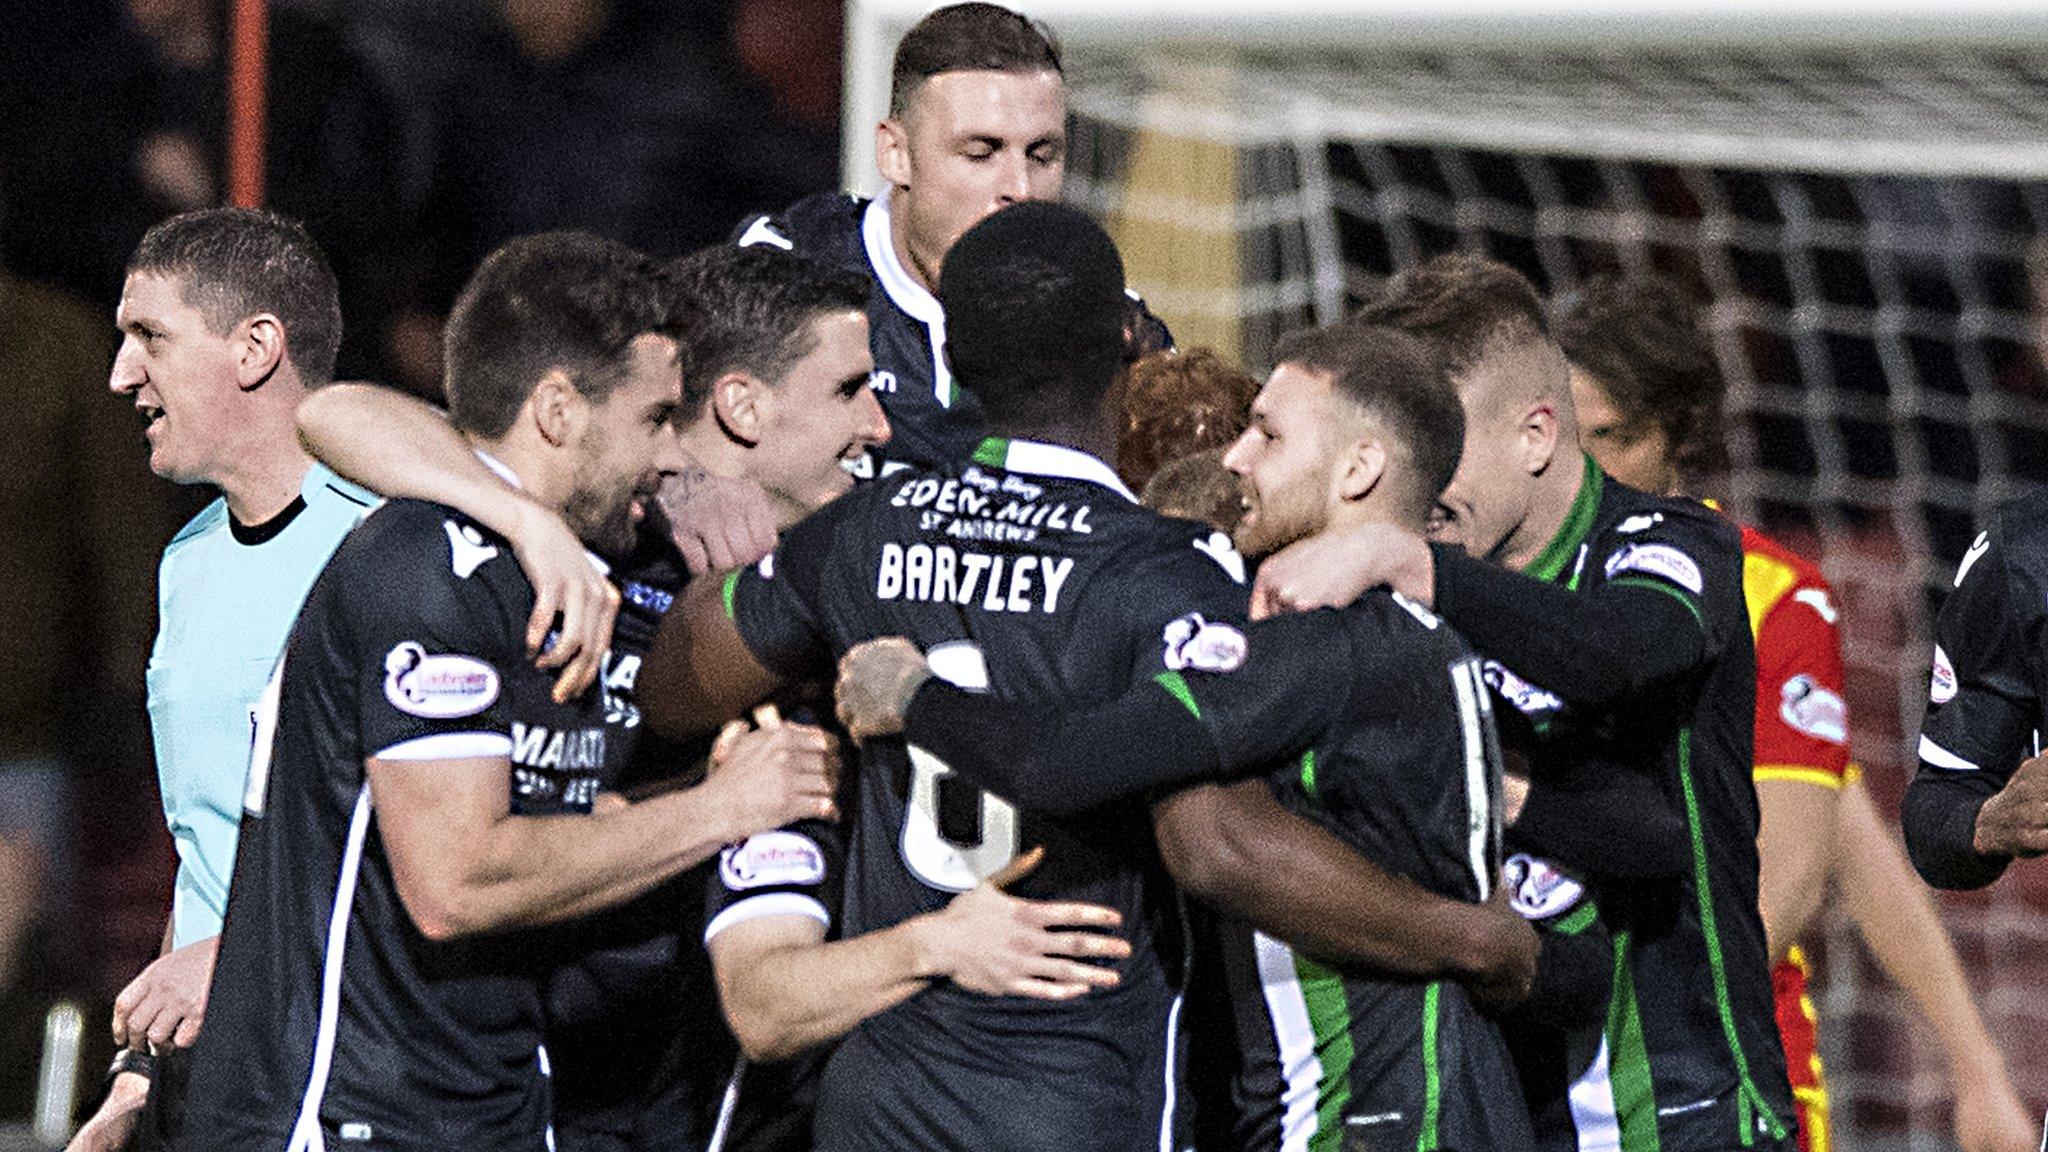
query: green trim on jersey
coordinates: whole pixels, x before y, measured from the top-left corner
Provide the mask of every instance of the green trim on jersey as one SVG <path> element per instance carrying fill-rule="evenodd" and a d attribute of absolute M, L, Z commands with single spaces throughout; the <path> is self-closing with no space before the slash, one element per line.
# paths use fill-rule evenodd
<path fill-rule="evenodd" d="M 1584 901 L 1568 915 L 1550 925 L 1551 931 L 1559 935 L 1568 936 L 1578 935 L 1595 922 L 1598 917 L 1598 911 L 1593 901 L 1589 899 Z"/>
<path fill-rule="evenodd" d="M 1350 1074 L 1354 1056 L 1348 998 L 1340 975 L 1297 953 L 1293 955 L 1296 974 L 1314 1038 L 1315 1051 L 1322 1070 L 1322 1078 L 1318 1088 L 1316 1128 L 1308 1143 L 1309 1152 L 1341 1152 L 1344 1134 L 1343 1112 L 1351 1100 Z"/>
<path fill-rule="evenodd" d="M 1644 577 L 1631 577 L 1625 576 L 1610 581 L 1608 586 L 1631 586 L 1649 588 L 1671 596 L 1687 608 L 1697 623 L 1704 627 L 1703 613 L 1693 599 L 1680 589 L 1662 580 Z"/>
<path fill-rule="evenodd" d="M 1312 800 L 1318 800 L 1316 781 L 1316 761 L 1315 750 L 1311 747 L 1304 752 L 1300 764 L 1300 777 L 1304 790 Z"/>
<path fill-rule="evenodd" d="M 736 597 L 738 584 L 744 569 L 737 568 L 727 574 L 722 583 L 721 596 L 723 607 L 728 619 L 736 619 Z"/>
<path fill-rule="evenodd" d="M 1010 445 L 1009 439 L 1000 437 L 988 437 L 981 441 L 972 454 L 973 461 L 981 465 L 1000 468 L 1005 467 Z"/>
<path fill-rule="evenodd" d="M 1651 1071 L 1629 957 L 1630 934 L 1625 930 L 1613 933 L 1614 969 L 1608 1021 L 1606 1027 L 1610 1087 L 1623 1152 L 1658 1152 L 1661 1145 Z"/>
<path fill-rule="evenodd" d="M 1198 721 L 1202 715 L 1200 707 L 1190 687 L 1180 672 L 1167 671 L 1156 674 L 1152 679 L 1190 711 Z"/>
<path fill-rule="evenodd" d="M 1693 856 L 1695 887 L 1702 933 L 1705 940 L 1721 1026 L 1738 1074 L 1738 1109 L 1741 1147 L 1752 1147 L 1756 1131 L 1755 1116 L 1762 1115 L 1774 1140 L 1783 1138 L 1788 1133 L 1754 1082 L 1736 1025 L 1709 882 L 1709 870 L 1700 810 L 1692 777 L 1690 758 L 1691 728 L 1686 726 L 1679 731 L 1679 770 Z"/>
<path fill-rule="evenodd" d="M 1441 1069 L 1438 1048 L 1439 1013 L 1442 982 L 1431 982 L 1425 988 L 1422 1044 L 1425 1078 L 1425 1103 L 1417 1144 L 1417 1152 L 1436 1152 L 1439 1145 L 1439 1122 L 1442 1099 Z"/>
<path fill-rule="evenodd" d="M 1584 455 L 1582 482 L 1565 520 L 1556 534 L 1524 571 L 1528 575 L 1546 582 L 1555 582 L 1576 550 L 1590 532 L 1597 514 L 1604 486 L 1604 475 L 1590 455 Z"/>

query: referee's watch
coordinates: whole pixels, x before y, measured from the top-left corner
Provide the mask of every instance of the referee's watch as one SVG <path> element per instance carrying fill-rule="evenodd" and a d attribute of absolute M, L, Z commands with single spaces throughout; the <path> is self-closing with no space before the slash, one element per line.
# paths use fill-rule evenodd
<path fill-rule="evenodd" d="M 153 1078 L 154 1064 L 154 1057 L 146 1051 L 133 1049 L 124 1049 L 116 1055 L 106 1075 L 109 1084 L 122 1073 L 132 1073 L 147 1079 Z"/>

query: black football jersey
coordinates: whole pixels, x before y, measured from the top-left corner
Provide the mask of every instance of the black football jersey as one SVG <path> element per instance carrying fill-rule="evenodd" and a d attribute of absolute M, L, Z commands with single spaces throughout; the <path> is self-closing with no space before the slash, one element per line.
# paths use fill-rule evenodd
<path fill-rule="evenodd" d="M 2010 503 L 1966 551 L 1936 622 L 1928 705 L 1920 731 L 1917 772 L 1903 810 L 1907 844 L 1920 871 L 1932 883 L 1943 888 L 1978 888 L 1999 878 L 2010 859 L 1978 855 L 1974 842 L 1977 817 L 1985 801 L 2003 789 L 2024 760 L 2040 752 L 2040 733 L 2048 724 L 2048 694 L 2043 693 L 2043 657 L 2048 654 L 2048 494 L 2035 494 Z"/>
<path fill-rule="evenodd" d="M 873 451 L 856 468 L 865 479 L 888 474 L 907 466 L 944 467 L 966 458 L 981 440 L 985 421 L 974 397 L 954 381 L 943 354 L 946 336 L 944 313 L 938 301 L 903 264 L 894 246 L 888 195 L 870 199 L 843 193 L 821 193 L 796 202 L 780 213 L 751 217 L 733 234 L 738 245 L 768 244 L 871 277 L 873 289 L 868 311 L 875 373 L 871 381 L 892 428 L 891 442 Z M 1133 319 L 1142 327 L 1138 343 L 1145 348 L 1171 346 L 1171 333 L 1132 296 Z"/>
<path fill-rule="evenodd" d="M 879 929 L 937 909 L 1035 844 L 1047 848 L 1045 863 L 1011 889 L 1024 897 L 1091 901 L 1120 909 L 1133 950 L 1117 987 L 1065 1003 L 974 995 L 942 982 L 858 1026 L 829 1063 L 817 1116 L 820 1147 L 1120 1149 L 1156 1145 L 1169 1107 L 1180 960 L 1177 902 L 1157 858 L 1148 820 L 1136 805 L 1084 819 L 1048 820 L 975 789 L 922 749 L 869 740 L 859 767 L 859 812 L 850 836 L 842 914 L 846 936 Z M 850 645 L 879 635 L 906 635 L 926 650 L 936 671 L 956 684 L 1030 702 L 1103 702 L 1167 667 L 1177 621 L 1242 619 L 1242 563 L 1220 534 L 1143 510 L 1103 462 L 1068 448 L 1023 441 L 989 440 L 952 469 L 906 473 L 857 489 L 787 533 L 774 555 L 729 577 L 725 598 L 742 635 L 762 664 L 790 677 L 823 674 Z"/>
<path fill-rule="evenodd" d="M 627 904 L 581 919 L 569 931 L 576 951 L 546 975 L 543 986 L 557 1143 L 560 1152 L 623 1147 L 689 1152 L 707 1145 L 738 1050 L 718 1006 L 716 987 L 703 947 L 704 891 L 716 863 L 709 862 L 684 872 Z M 606 715 L 620 723 L 626 746 L 602 786 L 622 791 L 672 779 L 701 761 L 706 748 L 670 742 L 643 728 L 634 694 L 638 671 L 662 617 L 686 583 L 686 570 L 657 511 L 642 527 L 638 546 L 614 566 L 611 574 L 623 597 L 600 676 Z"/>
<path fill-rule="evenodd" d="M 523 649 L 533 596 L 507 544 L 446 507 L 396 500 L 373 512 L 341 546 L 310 592 L 260 716 L 241 842 L 206 1027 L 195 1051 L 186 1132 L 192 1148 L 544 1149 L 549 1118 L 540 977 L 562 947 L 561 933 L 538 929 L 435 942 L 422 935 L 399 900 L 374 814 L 364 760 L 508 758 L 517 794 L 545 805 L 584 806 L 606 775 L 622 733 L 597 689 L 562 705 L 551 699 L 553 675 L 533 668 Z"/>
<path fill-rule="evenodd" d="M 1738 528 L 1698 502 L 1641 494 L 1606 477 L 1588 457 L 1579 494 L 1557 535 L 1523 572 L 1584 596 L 1611 585 L 1641 585 L 1679 600 L 1704 632 L 1711 657 L 1697 674 L 1595 715 L 1574 714 L 1507 650 L 1487 647 L 1480 622 L 1467 623 L 1440 590 L 1437 608 L 1455 625 L 1467 628 L 1489 661 L 1489 679 L 1537 736 L 1530 750 L 1533 810 L 1548 779 L 1563 780 L 1593 763 L 1650 773 L 1684 837 L 1682 884 L 1600 896 L 1600 913 L 1614 937 L 1613 986 L 1605 1026 L 1567 1036 L 1518 1033 L 1511 1037 L 1543 1147 L 1662 1148 L 1669 1152 L 1771 1145 L 1792 1130 L 1792 1100 L 1776 1028 L 1767 953 L 1758 905 L 1758 805 L 1751 776 L 1754 720 L 1755 664 L 1742 584 L 1742 555 Z"/>
<path fill-rule="evenodd" d="M 1461 636 L 1427 610 L 1390 593 L 1374 592 L 1346 609 L 1277 617 L 1247 629 L 1240 657 L 1223 644 L 1193 645 L 1187 668 L 1158 678 L 1210 732 L 1227 772 L 1266 765 L 1274 791 L 1288 808 L 1326 827 L 1376 864 L 1440 896 L 1470 902 L 1487 900 L 1500 865 L 1501 757 L 1481 665 Z M 1222 960 L 1236 1027 L 1236 1147 L 1257 1150 L 1332 1147 L 1516 1150 L 1534 1147 L 1511 1059 L 1498 1028 L 1479 1013 L 1456 982 L 1384 979 L 1334 970 L 1228 917 L 1219 926 Z"/>

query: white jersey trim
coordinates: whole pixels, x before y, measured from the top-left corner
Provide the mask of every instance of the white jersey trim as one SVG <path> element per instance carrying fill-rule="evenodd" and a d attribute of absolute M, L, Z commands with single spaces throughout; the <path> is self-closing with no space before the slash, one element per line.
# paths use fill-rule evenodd
<path fill-rule="evenodd" d="M 430 735 L 401 742 L 373 754 L 372 758 L 393 761 L 421 761 L 478 758 L 510 758 L 514 746 L 509 736 L 498 732 L 462 732 Z"/>
<path fill-rule="evenodd" d="M 359 790 L 341 863 L 324 952 L 321 995 L 313 1059 L 301 1107 L 287 1152 L 324 1152 L 325 1146 L 319 1115 L 331 1070 L 338 1025 L 343 964 L 347 935 L 372 808 L 370 787 L 367 778 Z"/>
<path fill-rule="evenodd" d="M 1955 771 L 1980 771 L 1980 766 L 1961 757 L 1944 748 L 1924 734 L 1920 737 L 1918 748 L 1918 756 L 1920 760 L 1935 767 Z"/>
<path fill-rule="evenodd" d="M 1490 849 L 1495 840 L 1491 799 L 1493 788 L 1487 759 L 1486 726 L 1480 707 L 1485 695 L 1476 660 L 1463 660 L 1452 667 L 1451 674 L 1458 705 L 1464 748 L 1468 857 L 1479 901 L 1484 902 L 1490 898 L 1493 875 Z"/>
<path fill-rule="evenodd" d="M 933 365 L 933 388 L 935 397 L 942 407 L 950 408 L 953 398 L 952 374 L 943 354 L 946 340 L 945 318 L 941 304 L 902 264 L 895 249 L 889 195 L 886 190 L 869 203 L 864 213 L 861 227 L 863 244 L 868 261 L 888 297 L 902 312 L 927 326 Z"/>
<path fill-rule="evenodd" d="M 763 894 L 733 904 L 724 909 L 707 924 L 703 939 L 707 945 L 718 934 L 742 923 L 762 918 L 795 916 L 813 919 L 830 928 L 831 914 L 823 903 L 813 897 L 799 893 L 781 892 Z"/>
<path fill-rule="evenodd" d="M 1159 1152 L 1177 1152 L 1175 1145 L 1175 1123 L 1177 1107 L 1177 1085 L 1178 1073 L 1177 1058 L 1178 1026 L 1185 995 L 1175 995 L 1169 1010 L 1165 1035 L 1164 1084 L 1164 1099 L 1160 1129 Z"/>
<path fill-rule="evenodd" d="M 1317 1130 L 1319 1095 L 1324 1069 L 1316 1050 L 1316 1038 L 1290 948 L 1263 933 L 1253 932 L 1256 964 L 1278 1051 L 1283 1084 L 1280 1152 L 1306 1152 Z"/>

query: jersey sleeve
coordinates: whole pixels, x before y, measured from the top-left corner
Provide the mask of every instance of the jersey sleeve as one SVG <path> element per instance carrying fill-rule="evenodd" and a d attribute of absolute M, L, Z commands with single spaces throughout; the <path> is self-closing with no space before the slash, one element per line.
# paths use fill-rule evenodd
<path fill-rule="evenodd" d="M 843 863 L 838 827 L 824 820 L 805 820 L 774 831 L 759 833 L 722 851 L 716 872 L 707 889 L 705 943 L 736 924 L 765 917 L 801 916 L 816 920 L 830 930 Z"/>
<path fill-rule="evenodd" d="M 1168 546 L 1123 579 L 1092 588 L 1081 626 L 1084 634 L 1128 637 L 1129 682 L 1135 684 L 1153 679 L 1158 673 L 1184 671 L 1222 654 L 1208 651 L 1210 644 L 1229 644 L 1242 639 L 1249 606 L 1244 563 L 1225 534 L 1199 531 L 1189 524 L 1184 546 Z"/>
<path fill-rule="evenodd" d="M 368 756 L 388 760 L 432 760 L 508 756 L 512 753 L 509 688 L 501 671 L 524 661 L 524 606 L 506 603 L 501 573 L 489 565 L 515 565 L 508 549 L 454 518 L 444 518 L 435 536 L 375 550 L 379 570 L 349 580 L 351 658 L 359 662 L 360 737 Z M 351 562 L 361 562 L 372 549 L 352 549 Z M 390 595 L 390 588 L 405 588 L 406 595 Z"/>
<path fill-rule="evenodd" d="M 1760 621 L 1756 635 L 1757 677 L 1754 775 L 1756 780 L 1791 780 L 1837 790 L 1843 785 L 1850 758 L 1843 668 L 1833 602 L 1826 585 L 1807 583 L 1780 600 Z"/>
<path fill-rule="evenodd" d="M 725 577 L 722 592 L 724 606 L 751 652 L 763 667 L 786 678 L 799 678 L 820 670 L 831 655 L 831 641 L 821 603 L 827 566 L 832 563 L 835 513 L 848 506 L 843 501 L 809 517 L 783 534 L 776 550 L 756 564 L 734 570 Z"/>
<path fill-rule="evenodd" d="M 1187 634 L 1182 638 L 1169 637 L 1165 668 L 1152 676 L 1155 685 L 1178 700 L 1207 731 L 1215 749 L 1224 776 L 1252 775 L 1306 750 L 1346 712 L 1355 677 L 1399 691 L 1382 666 L 1394 644 L 1374 653 L 1356 652 L 1335 610 L 1278 616 L 1249 626 L 1242 633 L 1230 624 L 1178 620 L 1168 627 Z"/>
<path fill-rule="evenodd" d="M 1973 847 L 1977 815 L 1986 800 L 2000 791 L 2033 747 L 2032 738 L 2040 704 L 2026 644 L 2040 626 L 2039 611 L 2015 584 L 2007 543 L 1996 530 L 1979 537 L 1961 563 L 1952 595 L 1943 606 L 1936 622 L 1928 707 L 1920 730 L 1918 771 L 1907 793 L 1902 813 L 1908 852 L 1924 878 L 1939 888 L 1976 888 L 2002 875 L 2007 860 L 1980 856 Z"/>

